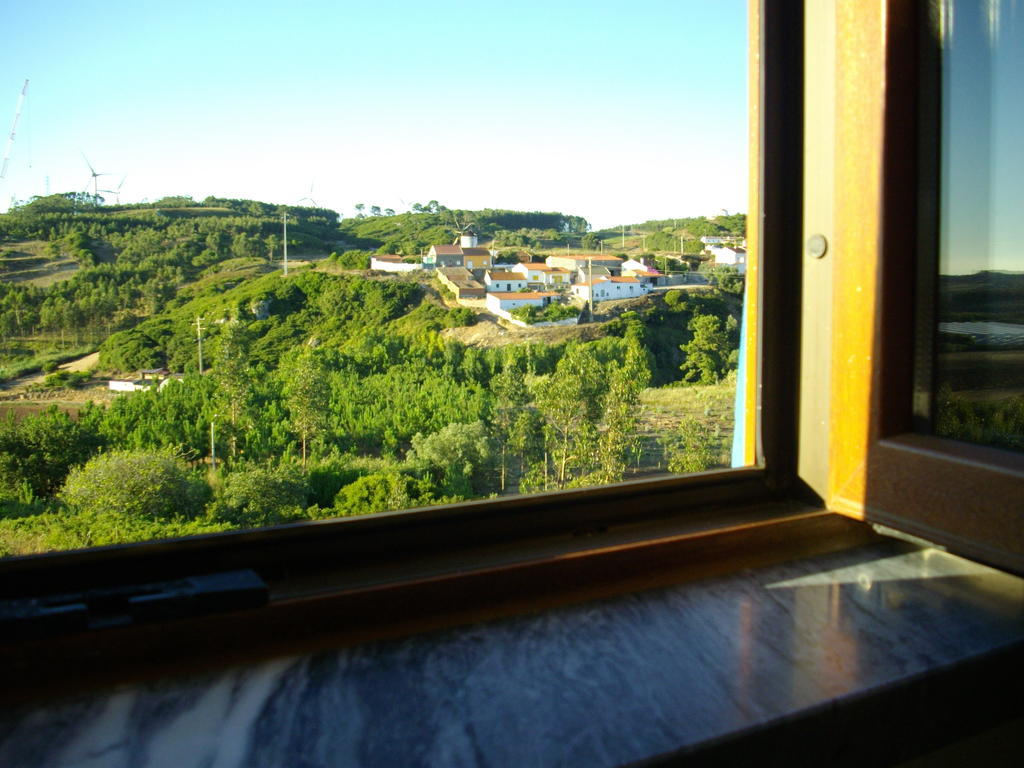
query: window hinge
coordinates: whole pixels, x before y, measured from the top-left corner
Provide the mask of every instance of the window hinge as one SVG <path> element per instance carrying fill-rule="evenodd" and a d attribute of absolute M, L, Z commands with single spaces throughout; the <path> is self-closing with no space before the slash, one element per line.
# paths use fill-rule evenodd
<path fill-rule="evenodd" d="M 180 579 L 81 591 L 49 596 L 0 600 L 0 638 L 10 640 L 134 625 L 155 621 L 258 607 L 268 603 L 268 587 L 254 570 L 241 570 L 193 576 Z"/>

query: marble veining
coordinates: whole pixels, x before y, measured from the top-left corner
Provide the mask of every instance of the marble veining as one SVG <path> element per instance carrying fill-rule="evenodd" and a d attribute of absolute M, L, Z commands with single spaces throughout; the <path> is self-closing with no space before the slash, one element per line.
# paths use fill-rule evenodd
<path fill-rule="evenodd" d="M 616 765 L 698 743 L 1024 639 L 1024 580 L 937 551 L 886 542 L 851 551 L 736 573 L 720 578 L 404 639 L 267 662 L 207 676 L 163 680 L 35 707 L 0 712 L 0 766 L 232 768 L 239 766 L 497 766 Z"/>

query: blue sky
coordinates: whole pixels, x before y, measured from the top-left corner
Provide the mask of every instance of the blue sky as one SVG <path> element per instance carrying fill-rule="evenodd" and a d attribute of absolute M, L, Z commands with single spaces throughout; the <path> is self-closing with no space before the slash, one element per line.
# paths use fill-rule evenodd
<path fill-rule="evenodd" d="M 85 189 L 90 178 L 83 152 L 111 190 L 124 180 L 120 199 L 131 202 L 173 194 L 228 196 L 291 204 L 307 196 L 348 216 L 357 202 L 401 209 L 436 198 L 448 207 L 562 210 L 601 225 L 746 209 L 746 0 L 636 0 L 630 3 L 568 0 L 490 4 L 455 0 L 354 2 L 195 2 L 155 3 L 58 1 L 46 3 L 5 3 L 0 24 L 8 33 L 0 50 L 0 126 L 6 139 L 23 80 L 31 80 L 6 179 L 0 180 L 0 211 L 11 201 L 51 192 Z"/>

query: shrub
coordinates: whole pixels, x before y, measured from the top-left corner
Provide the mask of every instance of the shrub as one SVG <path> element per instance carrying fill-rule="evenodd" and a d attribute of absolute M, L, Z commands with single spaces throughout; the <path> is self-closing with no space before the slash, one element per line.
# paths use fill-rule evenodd
<path fill-rule="evenodd" d="M 114 451 L 98 455 L 70 472 L 59 497 L 73 510 L 100 518 L 107 516 L 165 521 L 193 519 L 201 514 L 210 489 L 181 459 L 167 452 L 143 451 Z"/>
<path fill-rule="evenodd" d="M 381 472 L 367 475 L 346 486 L 338 493 L 333 511 L 339 516 L 352 516 L 401 509 L 412 506 L 417 494 L 413 479 L 403 474 L 395 472 Z"/>
<path fill-rule="evenodd" d="M 533 324 L 539 322 L 556 322 L 580 315 L 580 309 L 571 305 L 556 303 L 551 303 L 542 309 L 532 305 L 527 305 L 511 310 L 510 315 L 528 324 Z"/>
<path fill-rule="evenodd" d="M 274 467 L 247 467 L 230 472 L 225 478 L 222 492 L 211 508 L 212 518 L 244 527 L 256 527 L 280 523 L 299 518 L 307 496 L 307 485 L 300 468 L 286 464 L 282 464 Z"/>

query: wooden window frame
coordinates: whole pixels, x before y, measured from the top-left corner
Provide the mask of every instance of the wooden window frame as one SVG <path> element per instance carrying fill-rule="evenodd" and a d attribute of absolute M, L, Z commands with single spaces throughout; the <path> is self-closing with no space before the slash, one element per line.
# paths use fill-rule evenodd
<path fill-rule="evenodd" d="M 828 476 L 826 499 L 829 508 L 864 521 L 885 525 L 947 547 L 952 551 L 1024 574 L 1024 455 L 920 434 L 921 394 L 915 391 L 915 363 L 934 354 L 934 302 L 938 220 L 939 52 L 934 30 L 935 2 L 888 0 L 866 7 L 848 2 L 837 5 L 836 132 L 836 221 L 830 249 L 834 259 Z"/>

